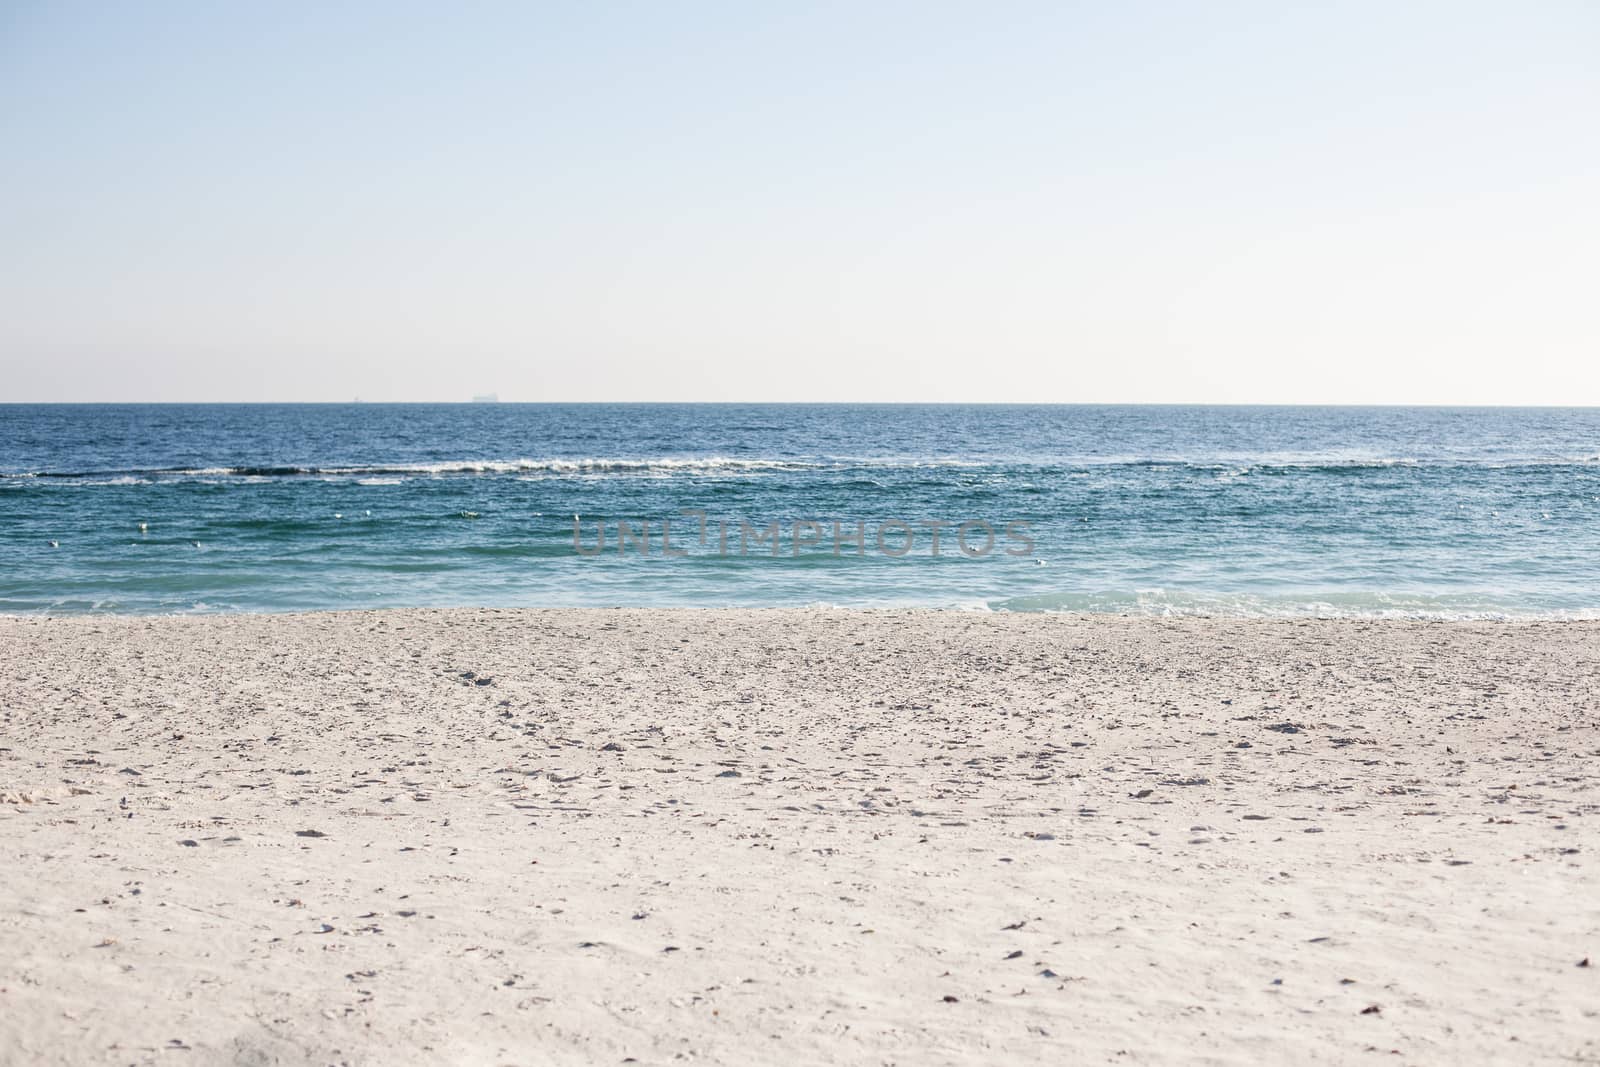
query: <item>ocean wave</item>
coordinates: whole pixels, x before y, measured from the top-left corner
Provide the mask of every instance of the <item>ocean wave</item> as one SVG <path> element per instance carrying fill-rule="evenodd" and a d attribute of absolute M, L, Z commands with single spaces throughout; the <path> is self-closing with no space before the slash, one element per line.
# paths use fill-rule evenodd
<path fill-rule="evenodd" d="M 1367 456 L 1291 454 L 1228 455 L 1173 457 L 1132 456 L 1076 456 L 1057 461 L 1043 460 L 1032 464 L 1043 469 L 1059 468 L 1071 471 L 1086 471 L 1108 469 L 1144 469 L 1156 473 L 1174 471 L 1212 473 L 1236 477 L 1256 472 L 1269 473 L 1285 472 L 1338 473 L 1421 467 L 1485 467 L 1493 465 L 1486 461 L 1426 460 L 1411 456 Z M 1566 465 L 1553 461 L 1528 461 L 1527 466 Z"/>
<path fill-rule="evenodd" d="M 1329 591 L 1298 594 L 1263 594 L 1190 590 L 1146 589 L 1113 591 L 1043 593 L 987 601 L 994 611 L 1075 614 L 1114 614 L 1179 617 L 1300 618 L 1352 618 L 1433 621 L 1549 621 L 1600 620 L 1600 608 L 1567 608 L 1487 594 L 1431 594 L 1369 591 Z"/>
<path fill-rule="evenodd" d="M 134 484 L 124 480 L 242 479 L 263 480 L 296 478 L 357 479 L 511 475 L 527 478 L 679 475 L 912 470 L 986 470 L 1002 472 L 1054 472 L 1080 478 L 1093 471 L 1120 469 L 1206 473 L 1225 481 L 1257 474 L 1304 473 L 1340 474 L 1405 468 L 1513 470 L 1600 466 L 1600 456 L 1507 458 L 1503 457 L 1440 458 L 1331 453 L 1222 454 L 1206 456 L 1094 455 L 1014 457 L 969 459 L 941 456 L 821 456 L 812 458 L 699 456 L 464 459 L 414 463 L 335 464 L 324 465 L 246 464 L 83 470 L 0 471 L 0 483 L 16 484 L 28 480 L 74 481 L 89 484 Z"/>
<path fill-rule="evenodd" d="M 1470 456 L 1371 455 L 1330 452 L 1326 453 L 1226 453 L 1193 456 L 1093 455 L 1034 458 L 993 464 L 989 466 L 1022 466 L 1037 469 L 1067 471 L 1074 474 L 1114 468 L 1145 469 L 1157 473 L 1172 471 L 1203 472 L 1240 476 L 1254 472 L 1339 473 L 1397 469 L 1490 470 L 1551 469 L 1600 466 L 1600 456 Z"/>
<path fill-rule="evenodd" d="M 423 463 L 309 465 L 251 465 L 136 468 L 107 470 L 0 472 L 0 479 L 38 479 L 87 480 L 116 478 L 262 478 L 341 477 L 363 478 L 487 474 L 611 474 L 676 472 L 797 470 L 826 469 L 834 464 L 780 459 L 749 459 L 716 456 L 708 457 L 606 458 L 571 458 L 490 460 L 452 460 Z"/>
<path fill-rule="evenodd" d="M 810 459 L 706 456 L 702 457 L 591 457 L 528 459 L 464 459 L 421 463 L 304 465 L 254 465 L 163 467 L 103 470 L 0 472 L 0 479 L 47 479 L 86 481 L 116 478 L 171 479 L 196 478 L 355 478 L 359 479 L 483 475 L 566 476 L 789 472 L 842 470 L 857 468 L 891 468 L 982 467 L 980 462 L 938 458 L 849 457 Z"/>

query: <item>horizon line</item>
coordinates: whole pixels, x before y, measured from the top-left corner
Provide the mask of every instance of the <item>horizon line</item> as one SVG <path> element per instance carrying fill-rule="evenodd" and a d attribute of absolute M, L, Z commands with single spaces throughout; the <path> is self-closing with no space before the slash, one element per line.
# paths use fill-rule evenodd
<path fill-rule="evenodd" d="M 489 402 L 476 400 L 351 400 L 82 400 L 18 401 L 0 400 L 0 407 L 75 406 L 170 406 L 312 406 L 335 407 L 374 406 L 544 407 L 567 406 L 658 406 L 881 407 L 1083 407 L 1254 408 L 1474 409 L 1491 410 L 1600 410 L 1600 404 L 1521 403 L 1490 403 L 1431 401 L 1337 402 L 1309 401 L 979 401 L 912 400 L 902 401 L 856 400 L 498 400 Z"/>

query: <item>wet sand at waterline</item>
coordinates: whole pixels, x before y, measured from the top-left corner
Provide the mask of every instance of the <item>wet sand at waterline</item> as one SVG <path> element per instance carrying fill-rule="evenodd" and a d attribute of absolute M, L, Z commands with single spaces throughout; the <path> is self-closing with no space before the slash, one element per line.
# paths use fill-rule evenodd
<path fill-rule="evenodd" d="M 1445 1062 L 1600 1061 L 1600 624 L 1154 618 L 892 611 L 402 610 L 293 616 L 0 618 L 0 1061 L 7 1063 L 541 1063 Z"/>

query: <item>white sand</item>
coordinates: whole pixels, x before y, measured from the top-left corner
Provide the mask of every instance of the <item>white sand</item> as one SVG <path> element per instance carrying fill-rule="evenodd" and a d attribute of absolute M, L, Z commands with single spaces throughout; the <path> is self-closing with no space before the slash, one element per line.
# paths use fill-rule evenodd
<path fill-rule="evenodd" d="M 400 611 L 279 617 L 0 619 L 0 1054 L 3 1063 L 785 1063 L 1600 1062 L 1600 626 L 1126 619 L 897 612 Z"/>

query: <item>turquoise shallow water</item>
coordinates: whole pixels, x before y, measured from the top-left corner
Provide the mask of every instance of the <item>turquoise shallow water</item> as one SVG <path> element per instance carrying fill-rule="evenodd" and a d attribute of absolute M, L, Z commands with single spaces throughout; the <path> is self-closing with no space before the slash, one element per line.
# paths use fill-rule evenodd
<path fill-rule="evenodd" d="M 1600 617 L 1600 409 L 1265 408 L 1096 406 L 486 405 L 0 405 L 0 611 L 133 613 L 445 605 L 916 605 L 997 609 L 1446 617 Z M 661 521 L 671 521 L 674 556 L 662 554 Z M 778 524 L 777 552 L 752 537 Z M 626 553 L 616 547 L 619 522 L 634 533 Z M 970 555 L 955 538 L 965 522 Z"/>

